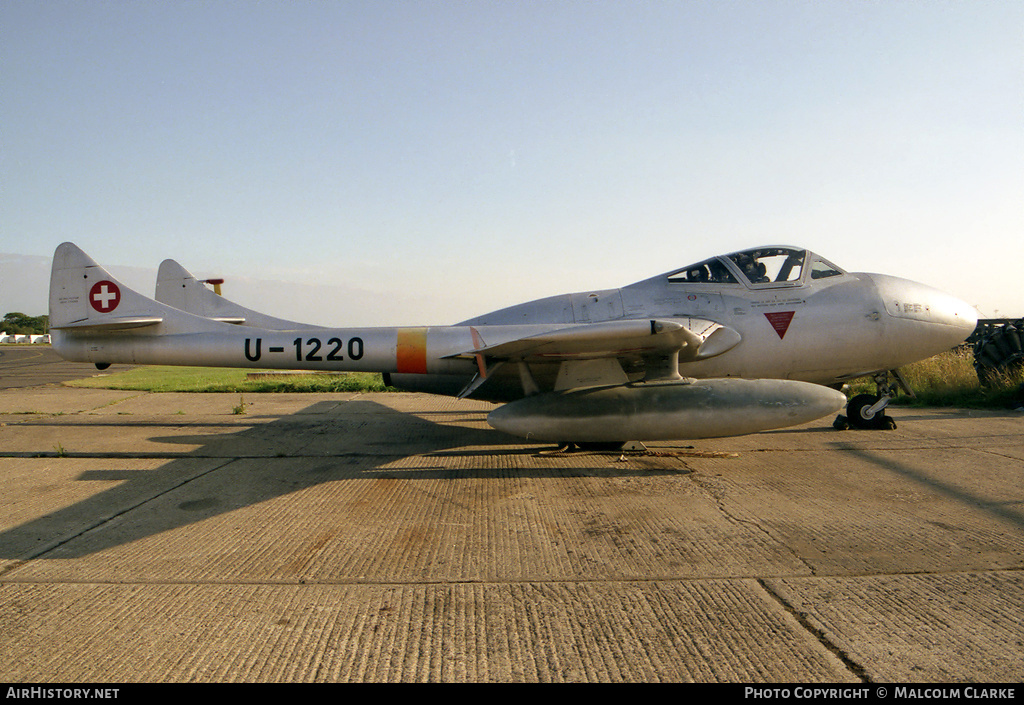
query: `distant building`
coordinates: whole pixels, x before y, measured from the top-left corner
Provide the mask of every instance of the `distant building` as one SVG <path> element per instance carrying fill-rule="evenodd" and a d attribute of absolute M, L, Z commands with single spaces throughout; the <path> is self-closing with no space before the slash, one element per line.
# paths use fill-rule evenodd
<path fill-rule="evenodd" d="M 5 331 L 0 333 L 0 344 L 13 344 L 17 343 L 32 344 L 51 344 L 51 338 L 49 334 L 9 334 Z"/>

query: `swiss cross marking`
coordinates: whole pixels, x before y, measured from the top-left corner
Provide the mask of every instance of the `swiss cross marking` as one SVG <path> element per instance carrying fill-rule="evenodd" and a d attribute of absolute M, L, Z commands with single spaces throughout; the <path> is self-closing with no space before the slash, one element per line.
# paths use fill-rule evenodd
<path fill-rule="evenodd" d="M 89 301 L 92 307 L 97 311 L 101 313 L 107 313 L 112 311 L 118 306 L 121 296 L 119 288 L 114 282 L 107 280 L 103 280 L 94 284 L 90 290 L 89 297 Z"/>
<path fill-rule="evenodd" d="M 789 311 L 785 312 L 772 312 L 764 314 L 780 338 L 782 340 L 789 327 L 795 313 L 794 311 Z"/>

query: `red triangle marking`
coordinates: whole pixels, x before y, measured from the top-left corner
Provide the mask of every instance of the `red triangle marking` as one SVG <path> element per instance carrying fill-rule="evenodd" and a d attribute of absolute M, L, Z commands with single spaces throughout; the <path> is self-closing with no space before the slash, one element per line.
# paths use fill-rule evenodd
<path fill-rule="evenodd" d="M 787 312 L 773 312 L 764 314 L 781 339 L 784 337 L 796 311 L 789 311 Z"/>

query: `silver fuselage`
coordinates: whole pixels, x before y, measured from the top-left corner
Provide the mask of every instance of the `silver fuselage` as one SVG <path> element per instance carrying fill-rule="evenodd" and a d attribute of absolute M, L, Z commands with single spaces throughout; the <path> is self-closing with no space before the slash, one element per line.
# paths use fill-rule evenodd
<path fill-rule="evenodd" d="M 944 292 L 916 282 L 880 274 L 844 273 L 829 278 L 781 286 L 750 286 L 745 284 L 673 283 L 663 275 L 618 289 L 576 293 L 545 298 L 506 308 L 465 321 L 461 325 L 481 327 L 532 324 L 576 324 L 632 318 L 699 319 L 712 321 L 735 330 L 742 340 L 725 354 L 680 365 L 682 375 L 697 378 L 722 377 L 792 379 L 831 385 L 878 371 L 895 369 L 960 345 L 974 331 L 978 315 L 971 306 Z M 392 375 L 393 384 L 410 389 L 451 393 L 463 384 L 448 377 Z M 495 398 L 513 398 L 521 394 L 517 377 L 510 370 L 490 387 Z M 549 370 L 535 369 L 537 378 L 549 378 L 557 372 L 553 364 Z"/>
<path fill-rule="evenodd" d="M 831 385 L 866 374 L 895 369 L 959 345 L 973 332 L 978 314 L 966 303 L 928 286 L 886 275 L 847 273 L 809 251 L 790 247 L 767 247 L 726 255 L 617 289 L 582 292 L 540 299 L 485 314 L 450 327 L 320 329 L 259 316 L 234 304 L 219 320 L 187 303 L 161 304 L 109 280 L 110 275 L 69 242 L 56 252 L 50 302 L 54 348 L 67 359 L 105 364 L 121 363 L 380 372 L 396 387 L 502 401 L 581 384 L 596 369 L 596 384 L 619 384 L 661 377 L 779 379 Z M 701 338 L 676 345 L 694 353 L 668 365 L 635 334 L 644 330 L 649 326 L 684 328 Z M 551 333 L 556 339 L 549 349 L 528 344 Z M 174 286 L 197 286 L 182 269 Z M 587 367 L 590 357 L 614 361 L 613 370 L 605 363 Z"/>

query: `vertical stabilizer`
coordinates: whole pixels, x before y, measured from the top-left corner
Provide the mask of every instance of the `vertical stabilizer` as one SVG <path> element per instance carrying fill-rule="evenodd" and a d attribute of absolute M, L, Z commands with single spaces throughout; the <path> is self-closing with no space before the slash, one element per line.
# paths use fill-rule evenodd
<path fill-rule="evenodd" d="M 120 282 L 73 243 L 63 243 L 56 249 L 53 260 L 49 297 L 49 317 L 51 329 L 130 328 L 156 324 L 164 320 L 160 305 L 126 286 Z"/>
<path fill-rule="evenodd" d="M 155 298 L 160 302 L 194 315 L 222 322 L 269 330 L 287 330 L 321 328 L 321 327 L 275 317 L 244 307 L 212 291 L 176 261 L 168 259 L 161 263 L 158 273 Z"/>
<path fill-rule="evenodd" d="M 160 325 L 160 334 L 196 332 L 210 329 L 217 324 L 164 305 L 137 292 L 119 281 L 73 243 L 66 242 L 58 246 L 54 254 L 49 293 L 50 329 L 71 334 L 93 331 L 114 331 Z"/>

